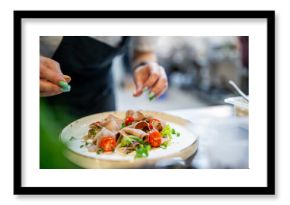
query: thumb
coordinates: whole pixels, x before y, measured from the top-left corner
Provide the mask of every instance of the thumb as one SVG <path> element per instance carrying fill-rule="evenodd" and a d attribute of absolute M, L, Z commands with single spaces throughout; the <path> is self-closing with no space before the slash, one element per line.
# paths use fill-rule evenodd
<path fill-rule="evenodd" d="M 143 84 L 141 80 L 140 79 L 136 79 L 135 83 L 136 87 L 136 89 L 134 93 L 133 92 L 133 96 L 137 97 L 141 95 L 143 91 Z"/>

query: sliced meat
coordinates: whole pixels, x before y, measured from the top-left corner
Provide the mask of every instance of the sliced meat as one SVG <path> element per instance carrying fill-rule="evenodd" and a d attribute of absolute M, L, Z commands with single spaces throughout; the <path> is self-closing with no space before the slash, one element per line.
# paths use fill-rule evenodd
<path fill-rule="evenodd" d="M 111 114 L 110 115 L 101 121 L 93 122 L 95 123 L 90 124 L 90 128 L 102 128 L 104 127 L 109 130 L 113 132 L 116 132 L 120 130 L 122 124 L 122 120 Z"/>
<path fill-rule="evenodd" d="M 135 129 L 139 129 L 145 131 L 143 132 L 148 132 L 150 130 L 149 125 L 150 124 L 145 121 L 140 121 L 142 122 L 137 122 L 134 126 Z"/>
<path fill-rule="evenodd" d="M 116 133 L 115 133 L 104 127 L 103 127 L 94 138 L 93 140 L 93 144 L 97 145 L 98 147 L 99 145 L 99 144 L 102 138 L 104 137 L 108 137 L 108 136 L 112 137 L 116 139 Z"/>
<path fill-rule="evenodd" d="M 158 123 L 153 127 L 160 132 L 162 131 L 166 124 L 166 122 L 159 119 L 158 119 L 160 123 Z"/>
<path fill-rule="evenodd" d="M 139 129 L 129 128 L 131 127 L 125 127 L 116 134 L 116 141 L 119 142 L 123 136 L 128 136 L 132 135 L 137 137 L 143 140 L 143 141 L 147 141 L 148 139 L 148 134 L 145 132 Z"/>
<path fill-rule="evenodd" d="M 93 129 L 100 128 L 101 126 L 102 128 L 101 123 L 100 121 L 96 121 L 96 122 L 90 124 L 89 127 Z"/>
<path fill-rule="evenodd" d="M 126 119 L 130 116 L 134 118 L 134 121 L 140 121 L 145 119 L 145 118 L 144 114 L 140 111 L 138 111 L 128 110 L 126 113 Z"/>
<path fill-rule="evenodd" d="M 144 139 L 142 138 L 146 136 L 149 135 L 145 132 L 139 129 L 137 129 L 125 127 L 126 128 L 124 128 L 120 131 L 124 131 L 127 135 L 133 135 L 142 139 Z"/>

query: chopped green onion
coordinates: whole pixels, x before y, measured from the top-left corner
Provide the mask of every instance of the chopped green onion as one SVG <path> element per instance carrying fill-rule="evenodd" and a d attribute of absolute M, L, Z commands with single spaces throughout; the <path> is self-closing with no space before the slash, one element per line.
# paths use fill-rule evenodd
<path fill-rule="evenodd" d="M 92 128 L 91 128 L 88 133 L 90 137 L 91 136 L 95 136 L 97 132 L 96 133 L 96 129 Z"/>
<path fill-rule="evenodd" d="M 103 148 L 99 148 L 96 152 L 97 156 L 98 155 L 104 152 Z"/>
<path fill-rule="evenodd" d="M 73 136 L 71 136 L 69 140 L 69 141 L 73 141 L 71 140 L 77 139 Z"/>
<path fill-rule="evenodd" d="M 172 128 L 172 134 L 176 134 L 176 132 L 174 128 Z"/>
<path fill-rule="evenodd" d="M 159 146 L 163 149 L 166 149 L 170 143 L 170 140 L 164 142 Z"/>

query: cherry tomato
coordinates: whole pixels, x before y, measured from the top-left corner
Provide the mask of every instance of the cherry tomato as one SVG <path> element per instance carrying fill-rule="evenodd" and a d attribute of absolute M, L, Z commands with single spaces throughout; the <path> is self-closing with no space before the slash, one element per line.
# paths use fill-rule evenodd
<path fill-rule="evenodd" d="M 150 119 L 149 122 L 149 128 L 151 129 L 155 128 L 160 124 L 162 123 L 157 119 Z"/>
<path fill-rule="evenodd" d="M 116 141 L 113 137 L 109 136 L 107 137 L 103 137 L 100 142 L 99 146 L 103 149 L 104 152 L 109 152 L 114 151 L 114 150 L 116 146 Z"/>
<path fill-rule="evenodd" d="M 132 124 L 134 122 L 134 118 L 132 116 L 128 116 L 125 121 L 125 125 L 127 126 Z"/>
<path fill-rule="evenodd" d="M 161 135 L 158 131 L 154 130 L 150 132 L 149 135 L 149 142 L 152 147 L 159 147 L 161 144 L 161 140 L 162 136 Z"/>

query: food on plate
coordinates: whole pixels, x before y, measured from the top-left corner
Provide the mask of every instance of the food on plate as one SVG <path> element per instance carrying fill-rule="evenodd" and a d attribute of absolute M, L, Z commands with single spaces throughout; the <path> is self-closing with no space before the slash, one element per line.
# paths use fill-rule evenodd
<path fill-rule="evenodd" d="M 123 120 L 121 119 L 111 114 L 110 114 L 105 118 L 100 121 L 97 121 L 89 125 L 89 129 L 87 133 L 83 138 L 84 144 L 80 146 L 86 148 L 90 152 L 96 152 L 96 154 L 119 152 L 123 154 L 134 154 L 136 158 L 148 157 L 150 149 L 160 149 L 158 148 L 166 149 L 170 144 L 173 136 L 179 137 L 180 133 L 176 131 L 167 123 L 162 120 L 150 115 L 146 115 L 139 111 L 128 110 Z"/>

